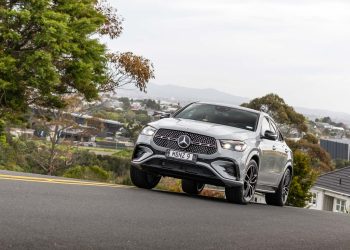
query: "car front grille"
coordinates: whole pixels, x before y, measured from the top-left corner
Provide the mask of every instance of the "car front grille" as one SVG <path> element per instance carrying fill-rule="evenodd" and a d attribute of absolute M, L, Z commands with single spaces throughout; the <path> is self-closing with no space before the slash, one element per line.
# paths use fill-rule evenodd
<path fill-rule="evenodd" d="M 175 130 L 165 129 L 159 129 L 155 135 L 153 139 L 155 144 L 161 147 L 188 152 L 202 154 L 209 154 L 207 155 L 213 154 L 217 152 L 217 146 L 216 139 L 212 137 L 207 136 L 188 132 Z M 188 135 L 191 139 L 191 143 L 189 147 L 185 149 L 179 147 L 177 142 L 178 138 L 183 135 Z"/>

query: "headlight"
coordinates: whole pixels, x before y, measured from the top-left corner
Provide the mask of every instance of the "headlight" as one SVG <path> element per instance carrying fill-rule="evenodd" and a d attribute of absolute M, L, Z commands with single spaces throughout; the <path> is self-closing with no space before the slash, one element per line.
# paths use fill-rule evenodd
<path fill-rule="evenodd" d="M 153 136 L 155 134 L 156 130 L 156 129 L 150 126 L 148 126 L 144 128 L 141 132 L 141 134 L 149 136 Z"/>
<path fill-rule="evenodd" d="M 221 147 L 224 149 L 232 150 L 235 151 L 242 152 L 246 150 L 247 146 L 244 142 L 240 141 L 228 140 L 220 140 Z"/>

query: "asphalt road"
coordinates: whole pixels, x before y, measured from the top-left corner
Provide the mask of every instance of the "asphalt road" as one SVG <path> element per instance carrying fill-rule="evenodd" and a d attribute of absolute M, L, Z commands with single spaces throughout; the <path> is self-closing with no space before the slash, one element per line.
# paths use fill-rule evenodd
<path fill-rule="evenodd" d="M 0 249 L 195 249 L 335 249 L 350 249 L 350 216 L 327 212 L 287 207 L 282 208 L 264 205 L 252 204 L 245 206 L 229 204 L 225 200 L 200 197 L 190 197 L 184 194 L 144 190 L 122 186 L 70 181 L 31 175 L 22 176 L 8 172 L 0 172 Z"/>

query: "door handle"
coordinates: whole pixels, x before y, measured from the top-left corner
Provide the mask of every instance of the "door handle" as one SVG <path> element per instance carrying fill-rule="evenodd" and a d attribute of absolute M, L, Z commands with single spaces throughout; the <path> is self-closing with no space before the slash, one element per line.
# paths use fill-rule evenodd
<path fill-rule="evenodd" d="M 276 146 L 274 144 L 272 148 L 274 150 L 276 150 Z"/>

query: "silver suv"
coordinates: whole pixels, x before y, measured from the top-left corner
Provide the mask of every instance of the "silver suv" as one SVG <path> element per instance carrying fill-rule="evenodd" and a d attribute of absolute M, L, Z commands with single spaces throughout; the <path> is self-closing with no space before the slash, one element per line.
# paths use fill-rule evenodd
<path fill-rule="evenodd" d="M 292 161 L 292 152 L 285 142 L 282 135 L 273 119 L 266 113 L 236 106 L 211 103 L 196 102 L 185 107 L 176 112 L 172 117 L 164 118 L 150 124 L 141 131 L 134 150 L 130 172 L 131 179 L 134 185 L 141 188 L 152 189 L 158 184 L 162 176 L 167 176 L 182 179 L 182 188 L 184 192 L 193 195 L 199 194 L 207 184 L 225 187 L 226 200 L 235 203 L 246 204 L 253 199 L 255 192 L 264 193 L 267 204 L 282 206 L 286 203 L 293 172 Z"/>

